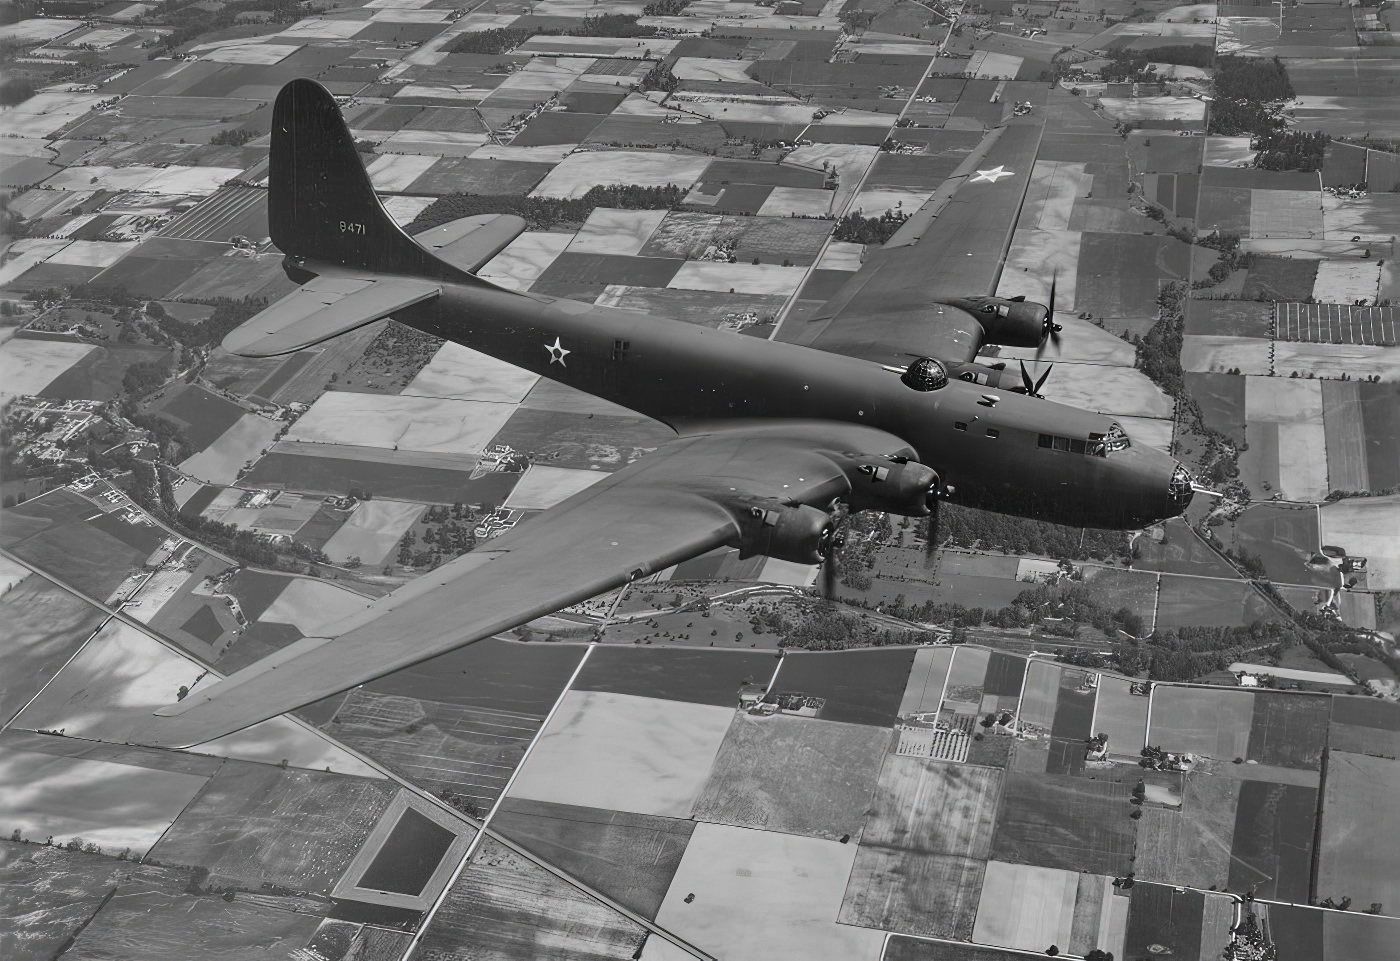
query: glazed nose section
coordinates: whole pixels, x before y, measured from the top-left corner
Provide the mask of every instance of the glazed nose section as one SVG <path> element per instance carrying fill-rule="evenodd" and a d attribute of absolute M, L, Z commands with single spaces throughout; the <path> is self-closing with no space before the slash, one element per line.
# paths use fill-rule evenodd
<path fill-rule="evenodd" d="M 1194 494 L 1194 483 L 1191 475 L 1185 466 L 1177 462 L 1167 486 L 1167 500 L 1173 516 L 1182 514 L 1190 504 Z"/>

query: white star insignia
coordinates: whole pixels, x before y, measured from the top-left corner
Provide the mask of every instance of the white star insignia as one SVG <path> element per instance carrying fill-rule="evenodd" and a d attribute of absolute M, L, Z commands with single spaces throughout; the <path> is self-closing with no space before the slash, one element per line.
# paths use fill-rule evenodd
<path fill-rule="evenodd" d="M 1014 176 L 1014 172 L 1006 169 L 1003 164 L 998 167 L 986 170 L 978 170 L 976 176 L 972 178 L 971 183 L 987 182 L 995 184 L 1000 178 Z"/>
<path fill-rule="evenodd" d="M 544 348 L 550 355 L 550 364 L 557 362 L 563 366 L 567 366 L 564 357 L 573 352 L 562 347 L 561 339 L 557 336 L 553 345 L 545 344 Z"/>

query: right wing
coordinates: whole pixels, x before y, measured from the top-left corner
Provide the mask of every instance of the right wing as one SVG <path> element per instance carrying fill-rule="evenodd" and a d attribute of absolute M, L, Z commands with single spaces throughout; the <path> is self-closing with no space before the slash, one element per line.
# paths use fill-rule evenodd
<path fill-rule="evenodd" d="M 227 678 L 197 689 L 122 736 L 128 742 L 183 748 L 219 737 L 556 611 L 725 544 L 750 544 L 755 528 L 771 522 L 766 512 L 785 505 L 824 506 L 876 472 L 858 470 L 864 462 L 913 452 L 900 438 L 872 428 L 821 421 L 727 428 L 678 440 L 594 484 L 526 523 L 427 574 L 325 630 L 325 636 L 304 638 Z"/>
<path fill-rule="evenodd" d="M 989 132 L 975 150 L 883 247 L 872 251 L 864 264 L 814 316 L 795 330 L 783 330 L 780 339 L 832 352 L 902 367 L 919 357 L 930 356 L 956 363 L 972 361 L 980 345 L 980 331 L 970 313 L 937 301 L 994 294 L 1038 152 L 1044 121 L 1016 117 Z"/>

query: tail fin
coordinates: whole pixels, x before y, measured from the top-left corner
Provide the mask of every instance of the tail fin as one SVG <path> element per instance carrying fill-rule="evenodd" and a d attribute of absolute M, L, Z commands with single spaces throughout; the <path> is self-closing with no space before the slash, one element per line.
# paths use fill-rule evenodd
<path fill-rule="evenodd" d="M 292 258 L 359 270 L 470 282 L 474 277 L 435 257 L 407 235 L 386 212 L 375 193 L 348 128 L 332 95 L 321 84 L 309 79 L 296 79 L 283 86 L 275 102 L 271 142 L 269 189 L 269 222 L 271 239 L 282 252 Z"/>

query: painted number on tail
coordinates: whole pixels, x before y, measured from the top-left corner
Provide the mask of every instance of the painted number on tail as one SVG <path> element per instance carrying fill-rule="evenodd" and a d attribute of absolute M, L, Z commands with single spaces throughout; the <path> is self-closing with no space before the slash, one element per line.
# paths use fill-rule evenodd
<path fill-rule="evenodd" d="M 344 221 L 340 221 L 339 224 L 341 232 L 346 233 L 363 235 L 367 232 L 364 224 Z"/>

